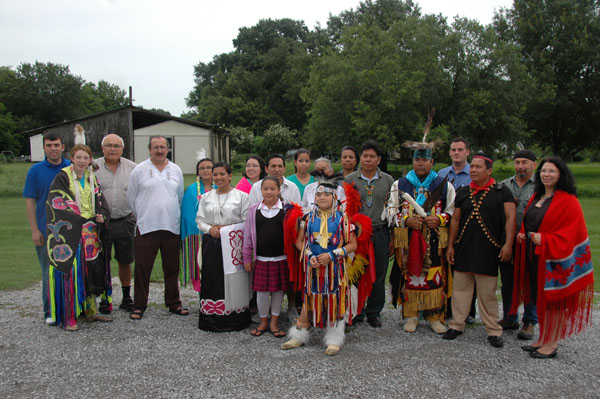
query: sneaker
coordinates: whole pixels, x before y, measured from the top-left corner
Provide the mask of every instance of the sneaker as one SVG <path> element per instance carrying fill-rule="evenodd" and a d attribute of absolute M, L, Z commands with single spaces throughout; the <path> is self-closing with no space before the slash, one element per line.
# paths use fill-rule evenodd
<path fill-rule="evenodd" d="M 534 328 L 535 330 L 534 324 L 528 321 L 524 321 L 523 325 L 518 334 L 517 338 L 521 340 L 529 340 L 533 339 L 534 333 Z"/>
<path fill-rule="evenodd" d="M 475 318 L 474 317 L 469 315 L 466 319 L 465 321 L 467 325 L 468 323 L 469 325 L 474 323 L 475 322 Z"/>
<path fill-rule="evenodd" d="M 57 324 L 51 317 L 47 317 L 45 320 L 45 324 L 51 326 L 56 326 Z"/>

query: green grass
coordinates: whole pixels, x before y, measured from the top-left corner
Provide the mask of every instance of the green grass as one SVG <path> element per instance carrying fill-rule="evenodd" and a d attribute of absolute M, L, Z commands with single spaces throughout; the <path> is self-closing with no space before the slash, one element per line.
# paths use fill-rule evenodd
<path fill-rule="evenodd" d="M 22 192 L 27 171 L 32 164 L 28 163 L 0 164 L 0 231 L 0 290 L 14 290 L 24 288 L 40 280 L 40 269 L 35 250 L 31 241 L 31 234 L 27 220 Z M 592 248 L 592 262 L 598 264 L 600 257 L 600 197 L 600 171 L 600 163 L 579 163 L 569 165 L 576 177 L 582 206 L 585 215 Z M 499 180 L 513 175 L 511 163 L 497 163 L 493 175 Z M 163 276 L 159 254 L 151 277 L 152 281 L 162 281 Z M 402 168 L 410 169 L 410 165 L 390 165 L 390 171 L 394 177 L 398 177 Z M 595 290 L 600 292 L 600 267 L 595 267 Z M 241 177 L 241 170 L 236 170 L 231 182 L 234 186 Z M 185 187 L 194 182 L 195 177 L 191 175 L 185 175 Z M 287 161 L 287 176 L 294 173 L 293 162 Z M 117 265 L 113 260 L 112 269 L 114 276 L 118 275 Z M 340 164 L 334 164 L 335 170 L 340 170 Z M 437 170 L 446 165 L 436 165 Z M 599 195 L 586 195 L 595 192 Z"/>

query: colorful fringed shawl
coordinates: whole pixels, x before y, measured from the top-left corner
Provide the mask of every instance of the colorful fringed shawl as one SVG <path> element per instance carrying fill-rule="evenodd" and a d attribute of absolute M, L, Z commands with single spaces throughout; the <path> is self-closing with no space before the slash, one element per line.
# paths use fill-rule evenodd
<path fill-rule="evenodd" d="M 537 308 L 540 325 L 540 341 L 544 343 L 559 340 L 580 332 L 591 323 L 594 281 L 589 241 L 584 216 L 579 202 L 575 196 L 562 191 L 556 191 L 538 231 L 541 235 L 541 245 L 536 247 L 535 252 L 538 257 L 537 294 Z M 520 304 L 529 302 L 531 296 L 527 263 L 525 242 L 517 244 L 515 259 L 515 281 L 511 312 L 515 314 Z M 532 196 L 527 208 L 534 206 L 537 199 Z M 524 222 L 520 232 L 524 233 Z"/>
<path fill-rule="evenodd" d="M 60 171 L 51 185 L 46 206 L 48 229 L 47 247 L 50 261 L 49 276 L 51 311 L 52 318 L 63 327 L 73 325 L 79 316 L 84 311 L 85 297 L 92 295 L 100 295 L 111 304 L 112 289 L 109 258 L 104 256 L 106 231 L 105 224 L 98 226 L 93 215 L 82 216 L 82 209 L 95 210 L 95 214 L 102 214 L 105 220 L 110 220 L 109 211 L 94 175 L 90 179 L 93 183 L 93 195 L 87 178 L 84 192 L 81 196 L 81 201 L 90 201 L 93 196 L 94 204 L 78 204 L 73 190 L 78 188 L 79 182 L 73 180 L 71 166 Z M 86 177 L 90 176 L 86 170 Z"/>
<path fill-rule="evenodd" d="M 198 262 L 198 256 L 201 238 L 201 234 L 196 223 L 196 217 L 201 196 L 207 192 L 201 179 L 197 179 L 196 183 L 191 184 L 185 192 L 181 207 L 181 227 L 180 231 L 181 235 L 181 257 L 180 274 L 181 282 L 184 286 L 191 280 L 195 291 L 200 292 L 200 279 L 201 281 L 200 268 Z M 214 184 L 211 188 L 215 189 Z"/>

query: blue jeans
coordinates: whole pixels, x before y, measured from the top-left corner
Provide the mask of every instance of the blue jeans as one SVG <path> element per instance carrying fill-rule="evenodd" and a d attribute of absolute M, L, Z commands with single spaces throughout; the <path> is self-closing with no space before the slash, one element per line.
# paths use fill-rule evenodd
<path fill-rule="evenodd" d="M 509 316 L 510 309 L 512 301 L 514 278 L 514 267 L 512 263 L 508 262 L 500 262 L 501 291 L 503 310 L 503 318 L 508 321 L 514 322 L 518 322 L 518 313 Z M 536 304 L 533 301 L 524 305 L 523 322 L 528 322 L 532 324 L 537 324 L 538 321 Z M 532 293 L 534 296 L 536 291 L 533 289 Z"/>
<path fill-rule="evenodd" d="M 378 316 L 383 308 L 385 301 L 385 280 L 387 273 L 389 262 L 389 253 L 390 235 L 388 227 L 385 226 L 380 228 L 375 228 L 373 232 L 372 240 L 374 248 L 375 263 L 376 279 L 372 287 L 372 291 L 370 296 L 368 299 L 365 311 L 367 317 L 374 317 Z"/>
<path fill-rule="evenodd" d="M 42 273 L 42 298 L 43 304 L 44 318 L 48 318 L 52 316 L 50 314 L 49 291 L 49 259 L 46 244 L 41 246 L 36 246 L 36 251 L 40 265 Z"/>

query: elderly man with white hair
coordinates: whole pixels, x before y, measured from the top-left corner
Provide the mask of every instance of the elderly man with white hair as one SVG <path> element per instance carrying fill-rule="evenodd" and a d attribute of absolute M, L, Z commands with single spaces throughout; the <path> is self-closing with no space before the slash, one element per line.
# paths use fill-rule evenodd
<path fill-rule="evenodd" d="M 134 245 L 136 221 L 129 206 L 127 198 L 127 188 L 131 173 L 138 164 L 123 157 L 124 141 L 120 136 L 111 133 L 104 137 L 101 144 L 104 156 L 95 161 L 99 169 L 95 173 L 99 184 L 103 192 L 109 208 L 111 217 L 108 227 L 107 255 L 110 259 L 113 245 L 115 249 L 115 257 L 119 266 L 119 276 L 122 288 L 123 296 L 120 308 L 130 312 L 133 307 L 133 301 L 130 294 L 132 270 L 131 266 L 134 260 Z M 109 313 L 112 305 L 103 300 L 100 304 L 99 310 L 103 313 Z"/>
<path fill-rule="evenodd" d="M 311 173 L 318 180 L 310 184 L 305 187 L 302 203 L 303 212 L 306 213 L 310 212 L 314 207 L 316 190 L 320 182 L 324 179 L 330 179 L 335 177 L 331 161 L 328 158 L 322 157 L 315 160 L 315 169 Z M 346 199 L 345 192 L 342 185 L 339 185 L 337 189 L 337 197 L 339 202 L 343 203 Z M 339 178 L 343 180 L 343 175 L 339 173 Z"/>

